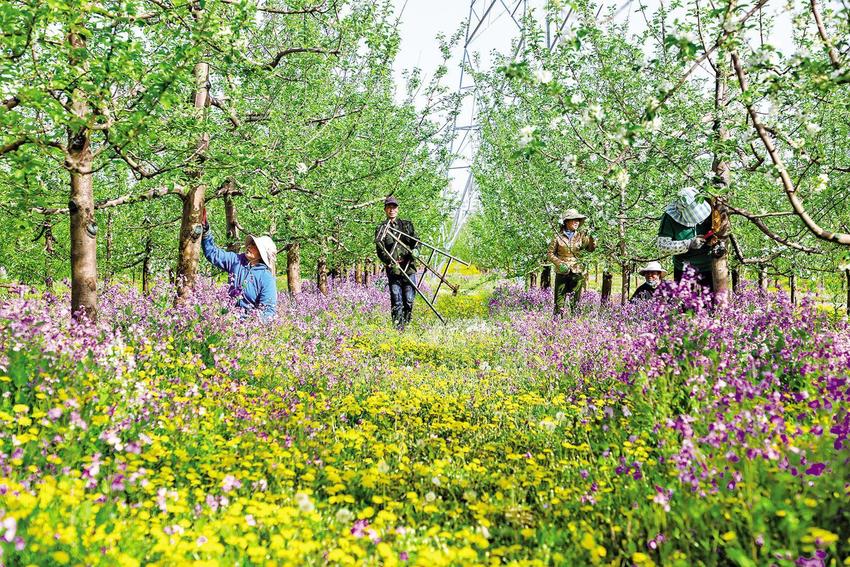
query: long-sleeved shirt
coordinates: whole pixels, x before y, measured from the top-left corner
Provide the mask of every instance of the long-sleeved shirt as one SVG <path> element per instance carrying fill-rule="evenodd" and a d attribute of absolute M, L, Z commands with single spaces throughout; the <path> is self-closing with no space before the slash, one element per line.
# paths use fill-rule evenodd
<path fill-rule="evenodd" d="M 595 250 L 596 244 L 593 238 L 585 233 L 578 232 L 574 232 L 569 237 L 564 231 L 555 235 L 547 250 L 547 259 L 555 266 L 556 272 L 561 273 L 569 272 L 578 273 L 583 273 L 584 268 L 579 262 L 579 258 L 583 252 L 591 252 Z"/>
<path fill-rule="evenodd" d="M 376 251 L 379 258 L 389 272 L 395 265 L 395 261 L 398 261 L 408 274 L 415 273 L 417 269 L 411 251 L 420 247 L 413 223 L 407 220 L 396 219 L 392 221 L 386 220 L 377 226 L 375 235 Z M 383 228 L 390 222 L 390 226 L 403 234 L 384 232 Z M 400 242 L 396 241 L 396 236 Z M 383 233 L 383 239 L 380 238 Z"/>
<path fill-rule="evenodd" d="M 277 312 L 277 293 L 276 280 L 270 269 L 263 262 L 252 266 L 248 261 L 244 253 L 236 253 L 225 250 L 216 246 L 211 232 L 207 232 L 202 239 L 202 247 L 204 255 L 211 264 L 229 273 L 229 296 L 236 298 L 236 305 L 247 311 L 254 309 L 261 310 L 263 318 L 267 320 L 275 316 Z"/>
<path fill-rule="evenodd" d="M 682 270 L 685 264 L 690 264 L 698 271 L 707 271 L 711 269 L 711 263 L 712 259 L 708 252 L 708 247 L 693 250 L 689 247 L 693 239 L 698 236 L 704 236 L 711 228 L 711 216 L 694 227 L 687 227 L 674 220 L 669 214 L 665 213 L 662 218 L 657 241 L 658 249 L 665 255 L 673 255 L 674 268 Z"/>

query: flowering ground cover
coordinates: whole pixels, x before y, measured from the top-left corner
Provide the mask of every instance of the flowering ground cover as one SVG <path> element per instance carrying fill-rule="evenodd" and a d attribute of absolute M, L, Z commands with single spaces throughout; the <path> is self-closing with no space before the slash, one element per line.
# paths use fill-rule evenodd
<path fill-rule="evenodd" d="M 271 327 L 230 314 L 225 290 L 206 282 L 193 303 L 175 309 L 166 290 L 149 298 L 116 286 L 103 294 L 100 323 L 88 327 L 68 325 L 67 299 L 47 296 L 6 297 L 0 304 L 0 558 L 4 564 L 170 565 L 503 564 L 542 565 L 850 565 L 850 334 L 846 325 L 807 305 L 794 308 L 784 296 L 748 291 L 736 296 L 734 307 L 714 314 L 682 290 L 657 303 L 604 310 L 588 306 L 577 317 L 552 324 L 550 295 L 502 285 L 491 294 L 442 299 L 451 321 L 443 328 L 418 305 L 416 323 L 401 335 L 389 326 L 385 291 L 339 283 L 327 298 L 308 290 L 295 303 L 282 298 L 280 317 Z"/>

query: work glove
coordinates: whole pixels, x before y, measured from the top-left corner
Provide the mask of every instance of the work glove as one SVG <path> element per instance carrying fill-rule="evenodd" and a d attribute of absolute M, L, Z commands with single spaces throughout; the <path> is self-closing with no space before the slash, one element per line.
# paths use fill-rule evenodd
<path fill-rule="evenodd" d="M 705 238 L 701 236 L 697 236 L 691 240 L 689 244 L 689 249 L 693 250 L 697 250 L 703 247 L 705 243 Z"/>
<path fill-rule="evenodd" d="M 203 228 L 203 232 L 206 234 L 210 230 L 210 226 L 208 221 L 206 209 L 204 205 L 201 209 L 200 221 Z"/>
<path fill-rule="evenodd" d="M 568 266 L 564 264 L 560 264 L 558 267 L 558 271 L 561 273 L 565 273 L 569 271 L 569 267 Z"/>

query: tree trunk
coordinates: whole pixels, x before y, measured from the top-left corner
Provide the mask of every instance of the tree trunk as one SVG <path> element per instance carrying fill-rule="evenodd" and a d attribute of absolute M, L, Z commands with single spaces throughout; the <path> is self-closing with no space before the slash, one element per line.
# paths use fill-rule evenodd
<path fill-rule="evenodd" d="M 541 289 L 547 289 L 551 288 L 552 282 L 552 267 L 547 265 L 543 267 L 543 269 L 541 273 L 540 282 Z"/>
<path fill-rule="evenodd" d="M 850 317 L 850 269 L 845 270 L 845 282 L 847 287 L 846 294 L 846 308 L 848 317 Z"/>
<path fill-rule="evenodd" d="M 106 282 L 110 281 L 113 275 L 112 263 L 113 255 L 113 213 L 111 210 L 107 212 L 106 252 Z"/>
<path fill-rule="evenodd" d="M 762 266 L 759 270 L 758 281 L 759 289 L 766 292 L 768 285 L 768 280 L 767 276 L 766 267 Z"/>
<path fill-rule="evenodd" d="M 630 280 L 631 276 L 629 264 L 624 262 L 621 266 L 622 275 L 621 288 L 621 305 L 625 305 L 628 300 L 630 293 Z"/>
<path fill-rule="evenodd" d="M 723 144 L 729 140 L 730 136 L 723 119 L 723 113 L 728 103 L 728 95 L 727 80 L 729 72 L 729 65 L 719 56 L 716 62 L 714 113 L 713 127 L 715 142 L 719 147 L 714 153 L 712 168 L 714 176 L 713 181 L 716 193 L 724 195 L 730 184 L 731 176 L 730 167 L 723 154 L 724 150 Z M 712 276 L 714 284 L 715 304 L 720 307 L 728 305 L 729 280 L 728 253 L 721 257 L 712 259 Z M 728 246 L 729 227 L 728 212 L 721 198 L 712 200 L 712 229 L 717 235 L 718 239 L 724 246 Z"/>
<path fill-rule="evenodd" d="M 45 244 L 44 248 L 45 252 L 44 279 L 45 288 L 48 290 L 53 290 L 53 281 L 52 272 L 50 266 L 50 258 L 54 253 L 56 240 L 52 233 L 52 226 L 45 220 L 45 225 L 44 234 Z"/>
<path fill-rule="evenodd" d="M 90 132 L 85 125 L 69 132 L 68 150 L 66 156 L 66 166 L 70 173 L 70 198 L 69 202 L 71 261 L 71 293 L 72 313 L 75 318 L 82 315 L 94 321 L 97 316 L 97 285 L 96 242 L 97 226 L 95 217 L 92 173 L 93 157 L 90 145 Z M 82 91 L 74 88 L 71 104 L 73 113 L 84 125 L 88 120 L 89 110 L 88 103 Z M 69 41 L 73 50 L 85 50 L 85 39 L 76 33 L 70 33 Z M 85 71 L 73 57 L 70 65 L 80 71 Z"/>
<path fill-rule="evenodd" d="M 142 265 L 142 291 L 145 296 L 150 295 L 150 260 L 153 247 L 152 244 L 152 238 L 149 231 L 145 243 L 144 257 Z"/>
<path fill-rule="evenodd" d="M 224 200 L 226 220 L 226 230 L 227 246 L 228 250 L 235 252 L 239 250 L 241 242 L 240 241 L 239 228 L 235 203 L 231 191 L 235 185 L 232 180 L 228 180 L 226 187 L 225 186 Z"/>
<path fill-rule="evenodd" d="M 365 284 L 364 279 L 364 269 L 362 260 L 357 260 L 355 264 L 355 273 L 354 278 L 356 284 L 363 285 Z"/>
<path fill-rule="evenodd" d="M 286 246 L 287 254 L 287 281 L 289 293 L 294 296 L 301 293 L 302 288 L 301 273 L 300 243 L 293 242 Z"/>
<path fill-rule="evenodd" d="M 792 273 L 789 277 L 790 296 L 792 305 L 797 305 L 797 281 L 796 274 Z"/>
<path fill-rule="evenodd" d="M 728 305 L 729 287 L 728 254 L 720 258 L 712 258 L 712 275 L 715 288 L 715 304 L 720 307 Z"/>
<path fill-rule="evenodd" d="M 529 289 L 533 289 L 537 288 L 538 284 L 537 277 L 537 273 L 532 271 L 529 275 Z"/>
<path fill-rule="evenodd" d="M 627 262 L 626 223 L 626 213 L 627 201 L 626 184 L 620 183 L 618 222 L 618 247 L 622 272 L 621 291 L 621 305 L 625 305 L 628 299 L 629 283 L 629 274 Z"/>
<path fill-rule="evenodd" d="M 370 284 L 371 276 L 373 272 L 373 261 L 370 257 L 365 260 L 364 266 L 363 281 L 363 285 L 367 286 Z"/>
<path fill-rule="evenodd" d="M 328 293 L 328 271 L 326 256 L 322 255 L 318 258 L 317 265 L 317 275 L 316 277 L 317 287 L 320 293 L 327 295 Z"/>
<path fill-rule="evenodd" d="M 204 230 L 199 220 L 204 203 L 206 186 L 200 182 L 203 172 L 203 164 L 209 143 L 209 134 L 204 132 L 198 141 L 196 149 L 197 156 L 187 170 L 187 175 L 191 181 L 192 185 L 183 199 L 183 205 L 179 243 L 178 272 L 178 302 L 186 300 L 191 294 L 197 282 L 198 264 L 200 252 L 200 241 Z M 195 85 L 194 110 L 199 120 L 203 120 L 209 98 L 209 64 L 201 62 L 196 65 L 194 71 Z"/>
<path fill-rule="evenodd" d="M 732 287 L 733 293 L 738 293 L 740 286 L 740 273 L 737 268 L 732 270 L 731 271 Z"/>
<path fill-rule="evenodd" d="M 611 293 L 612 291 L 613 279 L 613 275 L 607 270 L 603 272 L 602 280 L 601 295 L 601 304 L 607 304 L 610 300 Z"/>

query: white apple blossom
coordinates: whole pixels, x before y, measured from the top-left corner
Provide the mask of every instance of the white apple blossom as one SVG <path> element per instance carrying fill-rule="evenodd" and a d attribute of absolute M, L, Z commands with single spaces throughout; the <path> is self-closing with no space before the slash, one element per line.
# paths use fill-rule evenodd
<path fill-rule="evenodd" d="M 805 125 L 806 132 L 810 135 L 814 135 L 818 133 L 823 129 L 820 125 L 813 123 L 810 122 Z"/>
<path fill-rule="evenodd" d="M 541 69 L 535 72 L 535 77 L 539 83 L 543 84 L 547 84 L 552 81 L 553 75 L 551 71 L 545 69 Z"/>
<path fill-rule="evenodd" d="M 527 146 L 533 139 L 536 127 L 530 126 L 526 126 L 520 129 L 520 134 L 519 143 L 521 147 Z"/>
<path fill-rule="evenodd" d="M 620 169 L 616 176 L 616 180 L 619 186 L 624 189 L 628 184 L 630 179 L 630 175 L 628 173 L 625 169 Z"/>

